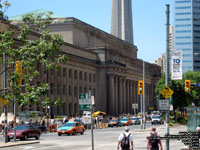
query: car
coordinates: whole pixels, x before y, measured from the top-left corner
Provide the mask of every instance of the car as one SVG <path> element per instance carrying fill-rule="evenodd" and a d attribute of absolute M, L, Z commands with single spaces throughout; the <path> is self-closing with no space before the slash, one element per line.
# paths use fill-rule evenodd
<path fill-rule="evenodd" d="M 67 134 L 68 135 L 73 134 L 71 135 L 76 135 L 76 133 L 80 133 L 82 135 L 84 134 L 85 128 L 78 122 L 68 122 L 66 123 L 62 126 L 58 128 L 57 132 L 59 137 L 60 136 L 63 134 Z"/>
<path fill-rule="evenodd" d="M 154 124 L 160 123 L 158 124 L 164 124 L 164 122 L 163 118 L 159 115 L 153 115 L 152 118 L 151 122 L 152 126 Z"/>
<path fill-rule="evenodd" d="M 116 126 L 117 127 L 121 127 L 122 125 L 121 121 L 116 119 L 117 120 L 114 119 L 112 120 L 110 120 L 108 126 L 108 127 L 112 127 Z"/>
<path fill-rule="evenodd" d="M 41 133 L 47 133 L 48 131 L 47 127 L 46 126 L 42 126 L 39 124 L 38 124 L 34 126 L 37 126 L 35 127 L 41 130 Z"/>
<path fill-rule="evenodd" d="M 132 121 L 131 120 L 127 118 L 124 118 L 120 120 L 123 126 L 127 126 L 132 125 Z"/>
<path fill-rule="evenodd" d="M 133 122 L 131 123 L 136 125 L 141 123 L 140 122 L 140 121 L 138 117 L 132 117 L 129 119 Z"/>
<path fill-rule="evenodd" d="M 16 127 L 16 139 L 27 140 L 29 138 L 35 138 L 37 141 L 40 137 L 41 133 L 40 129 L 38 129 L 34 126 L 30 125 L 19 125 L 17 126 Z M 14 130 L 12 127 L 12 129 L 8 131 L 8 141 L 11 141 L 9 140 L 14 138 Z"/>

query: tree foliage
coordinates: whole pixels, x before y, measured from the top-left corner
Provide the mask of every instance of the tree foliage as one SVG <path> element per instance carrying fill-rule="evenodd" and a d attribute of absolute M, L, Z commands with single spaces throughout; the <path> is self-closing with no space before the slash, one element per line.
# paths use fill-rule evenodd
<path fill-rule="evenodd" d="M 67 60 L 66 56 L 61 54 L 60 48 L 63 44 L 63 40 L 62 36 L 57 34 L 51 35 L 49 31 L 44 31 L 40 34 L 37 35 L 37 37 L 31 38 L 33 31 L 41 31 L 47 27 L 51 22 L 51 12 L 49 12 L 45 19 L 41 19 L 40 16 L 35 16 L 34 14 L 30 14 L 23 17 L 22 23 L 19 28 L 19 29 L 14 31 L 8 28 L 4 33 L 0 33 L 0 57 L 2 58 L 4 52 L 7 57 L 6 66 L 7 64 L 7 70 L 10 72 L 8 81 L 9 85 L 9 89 L 5 96 L 2 92 L 0 95 L 0 97 L 4 98 L 9 101 L 13 101 L 14 97 L 15 96 L 18 103 L 22 106 L 27 106 L 27 104 L 43 104 L 44 106 L 48 106 L 51 104 L 53 104 L 49 98 L 42 99 L 47 93 L 49 89 L 48 83 L 42 82 L 43 83 L 37 82 L 42 78 L 45 78 L 40 75 L 41 69 L 42 69 L 45 75 L 49 69 L 59 69 L 59 64 L 64 62 Z M 23 83 L 19 84 L 20 74 L 14 70 L 16 61 L 20 61 L 23 71 L 22 73 Z M 60 99 L 55 104 L 61 105 Z"/>
<path fill-rule="evenodd" d="M 183 79 L 181 80 L 170 80 L 169 83 L 169 87 L 174 91 L 174 95 L 173 93 L 172 97 L 174 109 L 176 109 L 180 107 L 186 107 L 192 104 L 193 103 L 195 103 L 196 106 L 200 106 L 200 87 L 195 87 L 196 82 L 197 83 L 200 83 L 200 72 L 194 72 L 188 71 L 183 75 Z M 164 99 L 164 98 L 160 93 L 165 86 L 165 74 L 163 74 L 161 78 L 158 82 L 155 91 L 156 93 L 158 98 L 160 99 Z M 191 91 L 189 92 L 185 92 L 185 80 L 191 80 Z"/>

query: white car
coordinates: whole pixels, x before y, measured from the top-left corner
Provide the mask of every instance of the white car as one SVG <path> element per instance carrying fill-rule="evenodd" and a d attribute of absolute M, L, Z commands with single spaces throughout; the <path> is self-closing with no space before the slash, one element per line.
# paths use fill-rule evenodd
<path fill-rule="evenodd" d="M 129 119 L 133 122 L 131 123 L 136 125 L 141 123 L 140 122 L 140 121 L 138 117 L 132 117 Z"/>
<path fill-rule="evenodd" d="M 160 123 L 158 124 L 164 124 L 164 122 L 163 118 L 159 115 L 153 115 L 152 118 L 151 122 L 152 126 L 154 124 Z"/>

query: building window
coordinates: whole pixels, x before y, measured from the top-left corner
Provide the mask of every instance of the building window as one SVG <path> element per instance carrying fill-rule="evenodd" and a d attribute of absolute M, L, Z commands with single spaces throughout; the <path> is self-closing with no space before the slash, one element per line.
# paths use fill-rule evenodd
<path fill-rule="evenodd" d="M 84 80 L 87 81 L 87 72 L 84 72 Z"/>
<path fill-rule="evenodd" d="M 71 97 L 72 93 L 71 84 L 70 86 L 69 84 L 69 94 Z"/>
<path fill-rule="evenodd" d="M 91 83 L 92 79 L 92 75 L 93 74 L 89 73 L 89 80 Z"/>
<path fill-rule="evenodd" d="M 61 107 L 57 106 L 57 115 L 60 115 L 60 108 Z"/>
<path fill-rule="evenodd" d="M 61 69 L 57 70 L 57 76 L 60 76 L 60 70 Z"/>
<path fill-rule="evenodd" d="M 52 67 L 50 71 L 51 75 L 52 77 L 54 75 L 54 71 Z"/>
<path fill-rule="evenodd" d="M 87 87 L 84 87 L 84 93 L 87 93 Z"/>
<path fill-rule="evenodd" d="M 96 74 L 94 74 L 93 77 L 93 82 L 96 82 Z"/>
<path fill-rule="evenodd" d="M 63 85 L 63 95 L 66 95 L 66 85 Z"/>
<path fill-rule="evenodd" d="M 82 87 L 79 87 L 79 94 L 82 93 Z"/>
<path fill-rule="evenodd" d="M 72 78 L 72 69 L 69 69 L 69 78 Z"/>
<path fill-rule="evenodd" d="M 40 111 L 40 106 L 41 105 L 37 104 L 37 111 Z"/>
<path fill-rule="evenodd" d="M 77 109 L 78 111 L 77 106 L 78 106 L 75 102 L 74 107 L 74 112 L 76 116 L 77 114 Z"/>
<path fill-rule="evenodd" d="M 75 69 L 74 74 L 74 79 L 77 80 L 77 71 Z"/>
<path fill-rule="evenodd" d="M 77 96 L 78 95 L 77 90 L 77 86 L 75 86 L 74 89 L 74 96 Z"/>
<path fill-rule="evenodd" d="M 94 87 L 93 91 L 93 95 L 95 98 L 96 94 L 96 91 Z"/>
<path fill-rule="evenodd" d="M 63 77 L 66 77 L 66 68 L 63 68 Z"/>
<path fill-rule="evenodd" d="M 53 93 L 54 89 L 54 85 L 55 84 L 51 83 L 50 88 L 50 93 L 53 94 L 54 92 Z"/>
<path fill-rule="evenodd" d="M 57 84 L 57 94 L 60 94 L 60 84 Z"/>
<path fill-rule="evenodd" d="M 82 80 L 82 71 L 80 71 L 79 74 L 79 80 Z"/>
<path fill-rule="evenodd" d="M 66 115 L 66 103 L 64 103 L 63 106 L 63 115 Z"/>

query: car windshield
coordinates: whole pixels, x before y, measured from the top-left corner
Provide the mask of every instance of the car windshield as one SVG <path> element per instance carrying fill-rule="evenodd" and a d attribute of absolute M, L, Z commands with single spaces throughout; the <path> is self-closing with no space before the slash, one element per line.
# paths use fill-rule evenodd
<path fill-rule="evenodd" d="M 160 119 L 160 116 L 154 116 L 151 118 L 156 119 Z"/>
<path fill-rule="evenodd" d="M 137 120 L 137 118 L 131 118 L 131 120 Z"/>
<path fill-rule="evenodd" d="M 73 127 L 75 123 L 67 123 L 62 126 L 69 127 Z"/>
<path fill-rule="evenodd" d="M 16 130 L 26 130 L 28 127 L 29 126 L 16 126 Z"/>
<path fill-rule="evenodd" d="M 110 120 L 110 122 L 117 122 L 117 120 Z"/>
<path fill-rule="evenodd" d="M 128 121 L 128 119 L 121 119 L 121 121 Z"/>

